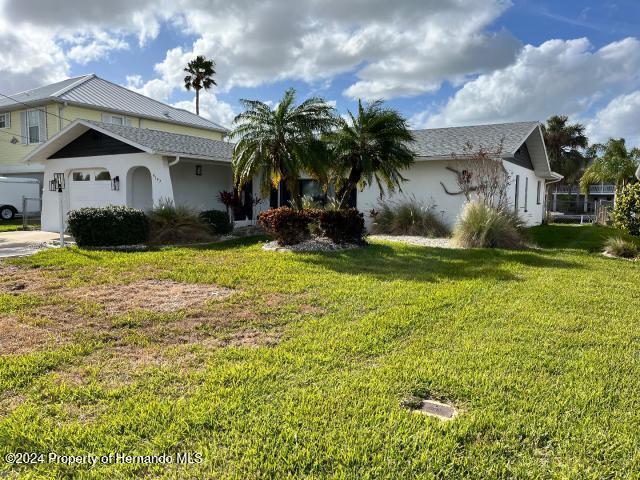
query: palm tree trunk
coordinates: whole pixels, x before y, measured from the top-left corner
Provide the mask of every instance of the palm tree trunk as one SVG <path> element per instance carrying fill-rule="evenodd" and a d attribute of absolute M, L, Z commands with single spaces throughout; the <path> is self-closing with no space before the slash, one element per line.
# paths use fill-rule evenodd
<path fill-rule="evenodd" d="M 195 89 L 196 93 L 196 115 L 199 115 L 199 89 Z"/>
<path fill-rule="evenodd" d="M 347 208 L 350 195 L 352 191 L 356 188 L 359 181 L 361 177 L 361 170 L 352 167 L 346 185 L 343 189 L 340 196 L 340 209 L 344 209 Z"/>

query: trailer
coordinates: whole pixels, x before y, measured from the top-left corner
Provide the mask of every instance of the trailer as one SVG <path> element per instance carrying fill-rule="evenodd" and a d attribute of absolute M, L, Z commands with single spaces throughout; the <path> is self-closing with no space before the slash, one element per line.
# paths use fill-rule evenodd
<path fill-rule="evenodd" d="M 0 221 L 6 221 L 11 220 L 19 213 L 23 213 L 24 204 L 29 206 L 26 208 L 36 208 L 37 211 L 28 211 L 25 213 L 39 213 L 40 207 L 40 202 L 25 202 L 24 199 L 41 199 L 41 193 L 40 182 L 36 179 L 30 178 L 8 177 L 0 177 Z M 33 207 L 28 205 L 34 205 Z"/>

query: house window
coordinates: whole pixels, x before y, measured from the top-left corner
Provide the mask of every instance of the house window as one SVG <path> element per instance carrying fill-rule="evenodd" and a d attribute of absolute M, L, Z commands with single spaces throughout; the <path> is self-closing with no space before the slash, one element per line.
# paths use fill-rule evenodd
<path fill-rule="evenodd" d="M 95 174 L 95 181 L 109 181 L 111 180 L 111 176 L 109 171 L 101 171 Z"/>
<path fill-rule="evenodd" d="M 72 173 L 72 177 L 73 181 L 80 182 L 86 181 L 90 181 L 90 173 L 86 172 L 77 171 Z"/>
<path fill-rule="evenodd" d="M 541 181 L 538 181 L 537 184 L 537 204 L 540 205 L 541 203 L 541 195 L 542 185 Z"/>
<path fill-rule="evenodd" d="M 517 213 L 519 205 L 519 189 L 520 179 L 519 175 L 516 175 L 515 180 L 515 190 L 514 205 L 514 209 L 516 213 Z"/>
<path fill-rule="evenodd" d="M 0 114 L 0 129 L 5 129 L 10 128 L 11 124 L 11 113 L 7 112 L 9 113 Z"/>
<path fill-rule="evenodd" d="M 31 110 L 27 112 L 27 131 L 28 143 L 39 143 L 45 139 L 41 137 L 42 126 L 40 111 L 38 110 Z"/>
<path fill-rule="evenodd" d="M 524 202 L 524 211 L 527 212 L 528 210 L 528 177 L 526 177 L 525 179 L 525 183 Z"/>
<path fill-rule="evenodd" d="M 128 117 L 120 115 L 109 114 L 103 113 L 102 116 L 102 121 L 105 123 L 122 126 L 131 126 L 131 119 Z"/>

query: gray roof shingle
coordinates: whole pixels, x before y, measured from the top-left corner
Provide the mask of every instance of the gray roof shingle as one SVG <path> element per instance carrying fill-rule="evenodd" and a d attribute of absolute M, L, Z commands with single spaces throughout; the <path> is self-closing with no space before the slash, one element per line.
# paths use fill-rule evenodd
<path fill-rule="evenodd" d="M 183 124 L 217 131 L 226 132 L 226 128 L 216 123 L 186 110 L 176 108 L 142 95 L 92 74 L 84 76 L 67 79 L 63 81 L 11 95 L 16 101 L 6 98 L 0 99 L 0 109 L 23 103 L 37 105 L 49 101 L 67 102 L 91 106 L 110 111 L 115 111 L 134 116 L 156 119 L 160 121 Z"/>
<path fill-rule="evenodd" d="M 510 123 L 470 126 L 416 130 L 412 132 L 416 140 L 411 147 L 418 157 L 446 157 L 453 154 L 462 155 L 466 144 L 471 143 L 474 149 L 483 148 L 494 151 L 503 141 L 503 156 L 512 156 L 526 139 L 526 137 L 540 123 L 536 122 L 517 122 Z"/>
<path fill-rule="evenodd" d="M 99 129 L 113 134 L 143 147 L 155 153 L 187 157 L 192 156 L 214 160 L 231 161 L 234 144 L 229 142 L 161 131 L 127 126 L 114 125 L 95 121 L 84 120 L 80 122 L 89 126 L 93 125 Z"/>

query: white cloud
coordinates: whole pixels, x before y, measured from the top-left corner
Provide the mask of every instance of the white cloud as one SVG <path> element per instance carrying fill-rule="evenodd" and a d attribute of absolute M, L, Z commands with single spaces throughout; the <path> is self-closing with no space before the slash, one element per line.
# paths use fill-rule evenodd
<path fill-rule="evenodd" d="M 640 147 L 640 89 L 631 93 L 618 96 L 612 100 L 591 119 L 586 124 L 588 134 L 591 140 L 595 142 L 605 142 L 608 138 L 613 137 L 618 138 L 622 137 L 626 139 L 629 146 L 635 146 Z"/>
<path fill-rule="evenodd" d="M 595 51 L 586 38 L 572 40 L 550 40 L 538 46 L 527 45 L 512 65 L 478 77 L 467 83 L 434 115 L 415 115 L 412 121 L 428 126 L 441 126 L 523 120 L 544 120 L 550 115 L 555 113 L 578 117 L 586 113 L 595 103 L 640 86 L 640 40 L 629 38 L 609 44 Z"/>
<path fill-rule="evenodd" d="M 230 128 L 236 115 L 231 105 L 225 102 L 218 100 L 215 95 L 208 93 L 201 93 L 200 100 L 200 115 L 225 127 Z M 191 101 L 181 101 L 173 104 L 174 107 L 184 109 L 195 113 L 195 99 Z"/>

